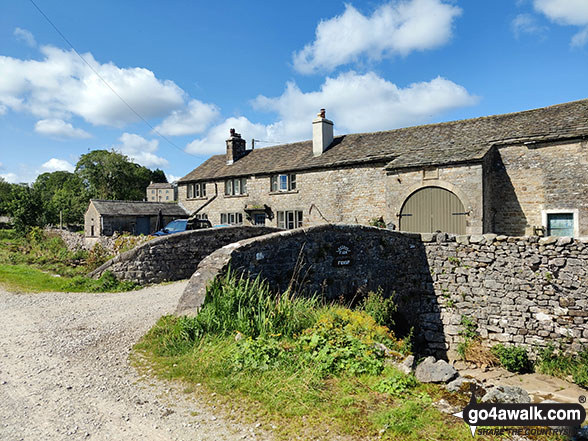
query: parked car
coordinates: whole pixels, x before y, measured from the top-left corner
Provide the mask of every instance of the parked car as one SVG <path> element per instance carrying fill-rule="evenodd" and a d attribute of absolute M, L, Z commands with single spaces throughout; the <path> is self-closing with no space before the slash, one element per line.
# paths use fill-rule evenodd
<path fill-rule="evenodd" d="M 176 219 L 167 224 L 163 229 L 158 231 L 153 234 L 156 236 L 160 236 L 182 232 L 186 231 L 207 228 L 211 228 L 212 226 L 209 220 L 193 219 Z"/>

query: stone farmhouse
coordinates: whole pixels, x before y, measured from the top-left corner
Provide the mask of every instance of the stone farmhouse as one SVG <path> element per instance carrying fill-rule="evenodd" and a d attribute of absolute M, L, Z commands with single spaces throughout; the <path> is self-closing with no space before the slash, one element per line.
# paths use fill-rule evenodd
<path fill-rule="evenodd" d="M 291 228 L 323 223 L 368 223 L 373 219 L 382 217 L 389 228 L 415 232 L 445 232 L 459 234 L 495 233 L 518 236 L 523 235 L 588 236 L 588 99 L 522 112 L 377 132 L 333 136 L 333 122 L 327 119 L 323 110 L 313 122 L 313 140 L 259 149 L 246 149 L 246 141 L 233 128 L 226 142 L 226 154 L 215 155 L 178 181 L 179 201 L 194 217 L 207 218 L 214 224 L 264 225 Z"/>
<path fill-rule="evenodd" d="M 146 190 L 146 200 L 150 202 L 173 202 L 177 200 L 177 188 L 174 184 L 170 183 L 153 183 L 152 181 Z"/>

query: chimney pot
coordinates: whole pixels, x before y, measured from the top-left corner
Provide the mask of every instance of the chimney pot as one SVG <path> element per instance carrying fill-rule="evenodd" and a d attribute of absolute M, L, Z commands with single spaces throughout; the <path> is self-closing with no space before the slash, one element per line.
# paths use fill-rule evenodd
<path fill-rule="evenodd" d="M 321 109 L 313 123 L 313 156 L 319 156 L 327 150 L 333 141 L 333 122 L 325 118 L 326 113 L 325 109 Z"/>

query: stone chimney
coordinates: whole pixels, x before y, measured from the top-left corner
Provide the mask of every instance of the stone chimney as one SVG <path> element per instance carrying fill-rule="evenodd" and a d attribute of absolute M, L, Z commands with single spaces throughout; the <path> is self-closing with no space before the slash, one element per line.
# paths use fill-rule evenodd
<path fill-rule="evenodd" d="M 242 138 L 240 134 L 236 132 L 234 128 L 230 128 L 230 138 L 226 140 L 226 159 L 227 165 L 231 165 L 246 154 L 246 140 Z"/>
<path fill-rule="evenodd" d="M 313 122 L 313 156 L 319 156 L 326 151 L 333 141 L 333 122 L 325 118 L 325 109 L 321 109 L 321 110 L 317 117 Z"/>

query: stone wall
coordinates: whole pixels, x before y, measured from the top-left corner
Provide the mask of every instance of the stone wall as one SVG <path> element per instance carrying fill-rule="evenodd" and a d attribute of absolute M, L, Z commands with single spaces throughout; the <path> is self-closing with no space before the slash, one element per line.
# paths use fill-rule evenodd
<path fill-rule="evenodd" d="M 117 279 L 133 281 L 142 285 L 189 278 L 194 272 L 202 259 L 214 251 L 228 244 L 244 239 L 275 232 L 276 228 L 262 227 L 225 227 L 190 231 L 163 236 L 152 240 L 140 246 L 119 255 L 92 272 L 88 276 L 98 278 L 106 271 L 112 272 Z"/>
<path fill-rule="evenodd" d="M 576 210 L 574 214 L 578 223 L 577 236 L 588 236 L 588 157 L 588 141 L 578 141 L 565 143 L 532 145 L 510 145 L 500 147 L 495 155 L 491 171 L 492 177 L 492 203 L 495 214 L 493 232 L 501 234 L 516 235 L 533 235 L 533 227 L 541 227 L 543 223 L 542 214 L 548 210 L 561 210 L 569 212 Z"/>
<path fill-rule="evenodd" d="M 277 290 L 285 290 L 294 278 L 296 291 L 302 293 L 320 292 L 328 298 L 336 298 L 343 294 L 348 300 L 364 292 L 382 287 L 386 295 L 394 295 L 399 308 L 397 324 L 405 331 L 414 326 L 417 345 L 421 352 L 434 354 L 438 357 L 450 357 L 462 339 L 462 315 L 472 319 L 487 344 L 503 343 L 524 344 L 534 350 L 552 344 L 577 351 L 588 344 L 588 242 L 568 238 L 508 237 L 493 234 L 451 237 L 445 234 L 408 234 L 361 226 L 324 225 L 281 232 L 228 245 L 218 250 L 203 260 L 191 279 L 177 308 L 176 314 L 195 314 L 204 299 L 206 286 L 211 279 L 231 268 L 254 276 L 261 274 Z"/>

